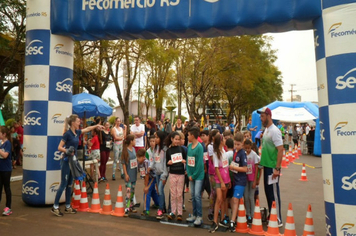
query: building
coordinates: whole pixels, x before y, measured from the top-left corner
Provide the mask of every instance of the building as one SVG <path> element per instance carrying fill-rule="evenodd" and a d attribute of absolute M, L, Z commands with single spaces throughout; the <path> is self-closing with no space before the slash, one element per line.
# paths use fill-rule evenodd
<path fill-rule="evenodd" d="M 301 100 L 302 100 L 300 95 L 293 95 L 293 102 L 301 102 Z M 288 100 L 287 98 L 287 102 L 291 102 L 291 101 L 290 97 Z"/>
<path fill-rule="evenodd" d="M 144 103 L 142 102 L 139 103 L 138 101 L 139 100 L 134 100 L 130 102 L 129 109 L 129 115 L 134 115 L 134 116 L 138 114 L 138 110 L 139 106 L 140 103 L 140 115 L 143 120 L 147 120 L 148 117 L 149 117 L 150 118 L 156 119 L 156 107 L 151 105 L 148 110 L 148 116 L 147 118 L 146 113 L 146 107 Z M 123 120 L 124 117 L 123 112 L 120 106 L 117 106 L 113 108 L 113 114 L 112 116 L 118 117 Z"/>

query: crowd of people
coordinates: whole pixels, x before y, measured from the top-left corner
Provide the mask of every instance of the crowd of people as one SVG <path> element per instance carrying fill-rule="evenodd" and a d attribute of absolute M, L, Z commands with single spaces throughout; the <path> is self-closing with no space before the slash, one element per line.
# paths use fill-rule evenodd
<path fill-rule="evenodd" d="M 106 181 L 106 168 L 110 155 L 110 150 L 114 151 L 112 174 L 112 180 L 116 180 L 117 171 L 125 183 L 126 190 L 125 205 L 125 216 L 137 212 L 133 200 L 135 195 L 138 173 L 144 180 L 144 208 L 143 215 L 150 215 L 151 207 L 156 207 L 157 211 L 155 215 L 158 220 L 166 217 L 171 220 L 183 221 L 183 212 L 185 208 L 185 199 L 184 192 L 190 192 L 191 197 L 187 200 L 192 203 L 192 211 L 186 221 L 198 226 L 203 223 L 202 195 L 206 191 L 209 197 L 209 203 L 207 220 L 212 222 L 209 232 L 214 232 L 220 227 L 224 227 L 233 232 L 236 228 L 237 212 L 240 199 L 244 197 L 248 224 L 252 222 L 256 199 L 260 198 L 258 187 L 262 174 L 264 178 L 264 186 L 269 210 L 271 210 L 272 202 L 276 201 L 278 216 L 278 223 L 281 227 L 279 188 L 278 180 L 272 184 L 267 181 L 270 176 L 274 179 L 279 177 L 282 155 L 282 136 L 280 130 L 273 124 L 271 111 L 267 108 L 261 111 L 261 120 L 265 130 L 262 138 L 263 146 L 261 158 L 256 143 L 252 141 L 251 132 L 247 130 L 243 133 L 237 131 L 233 125 L 226 124 L 225 130 L 213 124 L 210 130 L 203 128 L 196 121 L 187 121 L 183 123 L 179 118 L 173 127 L 168 119 L 163 122 L 157 122 L 147 121 L 145 126 L 137 115 L 128 131 L 126 126 L 122 124 L 120 119 L 116 118 L 113 127 L 106 121 L 102 123 L 100 119 L 96 120 L 96 124 L 85 128 L 81 128 L 81 121 L 77 115 L 72 115 L 67 118 L 62 139 L 57 148 L 63 153 L 61 161 L 61 181 L 51 212 L 57 216 L 64 216 L 59 207 L 59 200 L 64 190 L 66 198 L 64 213 L 75 214 L 76 210 L 71 207 L 71 198 L 73 179 L 80 175 L 73 172 L 71 160 L 76 159 L 85 154 L 83 147 L 87 145 L 89 149 L 88 158 L 100 162 L 100 167 L 95 170 L 99 182 Z M 11 214 L 11 191 L 9 185 L 8 168 L 10 175 L 12 163 L 11 158 L 11 131 L 1 126 L 0 135 L 1 142 L 0 153 L 0 187 L 4 186 L 7 198 L 6 207 L 3 214 Z M 169 197 L 165 196 L 164 188 L 169 180 Z M 82 135 L 90 133 L 88 140 Z"/>

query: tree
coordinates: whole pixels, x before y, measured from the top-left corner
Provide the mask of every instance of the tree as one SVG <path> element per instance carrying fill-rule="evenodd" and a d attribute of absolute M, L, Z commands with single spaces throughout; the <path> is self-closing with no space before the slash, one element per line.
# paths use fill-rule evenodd
<path fill-rule="evenodd" d="M 2 0 L 0 3 L 0 32 L 5 32 L 0 34 L 0 106 L 4 101 L 6 96 L 12 88 L 13 88 L 24 82 L 23 74 L 24 68 L 25 34 L 26 32 L 25 20 L 26 16 L 26 0 Z M 23 104 L 20 104 L 20 108 L 19 111 L 22 112 L 23 108 Z"/>
<path fill-rule="evenodd" d="M 1 110 L 4 120 L 7 120 L 11 118 L 15 118 L 15 116 L 17 109 L 16 110 L 17 106 L 18 108 L 17 103 L 13 97 L 9 94 L 8 93 L 5 97 L 3 104 L 1 107 Z"/>

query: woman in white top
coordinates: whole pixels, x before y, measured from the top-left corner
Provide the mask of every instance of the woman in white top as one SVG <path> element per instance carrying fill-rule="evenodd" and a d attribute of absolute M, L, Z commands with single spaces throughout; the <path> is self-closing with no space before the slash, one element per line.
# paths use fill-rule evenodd
<path fill-rule="evenodd" d="M 125 138 L 125 134 L 124 129 L 120 126 L 121 122 L 121 119 L 118 117 L 116 117 L 115 121 L 115 125 L 111 130 L 111 134 L 113 138 L 114 141 L 113 146 L 114 154 L 113 171 L 112 180 L 113 180 L 117 179 L 115 177 L 116 165 L 119 160 L 121 175 L 122 179 L 123 177 L 123 170 L 121 160 L 122 149 L 123 145 L 123 141 Z"/>

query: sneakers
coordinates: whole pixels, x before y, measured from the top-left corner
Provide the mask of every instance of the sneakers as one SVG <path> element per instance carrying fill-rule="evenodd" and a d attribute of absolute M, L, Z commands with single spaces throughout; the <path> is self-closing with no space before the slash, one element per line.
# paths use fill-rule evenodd
<path fill-rule="evenodd" d="M 229 224 L 228 221 L 226 221 L 225 219 L 219 222 L 219 226 L 221 226 L 225 228 L 229 228 Z"/>
<path fill-rule="evenodd" d="M 283 227 L 283 222 L 278 222 L 278 226 L 279 228 Z"/>
<path fill-rule="evenodd" d="M 77 212 L 77 210 L 72 208 L 73 207 L 68 207 L 70 208 L 65 208 L 65 209 L 64 213 L 69 214 L 76 214 Z"/>
<path fill-rule="evenodd" d="M 186 208 L 184 204 L 183 204 L 182 208 L 184 213 L 185 211 L 186 213 Z"/>
<path fill-rule="evenodd" d="M 163 213 L 162 210 L 158 210 L 157 213 L 156 219 L 160 220 L 163 219 L 164 215 L 163 217 Z"/>
<path fill-rule="evenodd" d="M 4 216 L 8 216 L 12 214 L 12 210 L 10 208 L 6 207 L 3 209 L 3 211 L 2 215 Z"/>
<path fill-rule="evenodd" d="M 63 216 L 63 214 L 58 207 L 58 209 L 55 209 L 54 206 L 51 210 L 51 212 L 55 215 L 59 217 Z"/>
<path fill-rule="evenodd" d="M 192 198 L 191 198 L 187 200 L 189 201 L 187 202 L 192 202 Z"/>
<path fill-rule="evenodd" d="M 213 222 L 209 230 L 210 233 L 214 233 L 218 228 L 218 225 L 214 222 Z"/>
<path fill-rule="evenodd" d="M 235 232 L 236 228 L 236 223 L 231 221 L 229 224 L 229 228 L 230 232 Z"/>
<path fill-rule="evenodd" d="M 189 216 L 186 220 L 187 222 L 191 223 L 195 222 L 196 218 L 196 217 L 191 215 L 190 213 Z"/>
<path fill-rule="evenodd" d="M 183 220 L 182 215 L 178 215 L 177 217 L 177 221 L 182 221 Z"/>
<path fill-rule="evenodd" d="M 128 210 L 133 213 L 137 213 L 137 210 L 133 207 L 132 207 Z"/>
<path fill-rule="evenodd" d="M 127 207 L 125 210 L 124 217 L 128 217 L 129 215 L 129 209 Z"/>
<path fill-rule="evenodd" d="M 141 215 L 144 216 L 149 216 L 149 211 L 146 210 L 142 212 Z"/>
<path fill-rule="evenodd" d="M 114 173 L 112 176 L 112 180 L 116 180 L 115 175 Z"/>
<path fill-rule="evenodd" d="M 196 217 L 196 221 L 195 219 L 194 224 L 196 226 L 200 226 L 202 223 L 202 217 L 198 217 L 200 216 Z"/>
<path fill-rule="evenodd" d="M 208 220 L 208 221 L 212 222 L 213 220 L 213 214 L 208 214 L 208 218 L 207 216 Z"/>
<path fill-rule="evenodd" d="M 175 214 L 171 212 L 171 214 L 170 212 L 167 216 L 169 220 L 173 220 L 175 218 Z"/>
<path fill-rule="evenodd" d="M 247 222 L 248 224 L 252 224 L 252 217 L 250 216 L 247 217 Z"/>
<path fill-rule="evenodd" d="M 186 190 L 183 192 L 188 193 L 189 192 L 189 188 L 188 187 L 184 189 Z"/>

